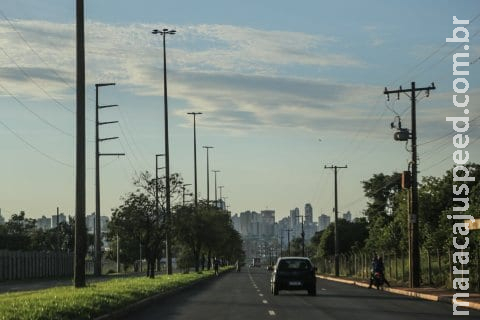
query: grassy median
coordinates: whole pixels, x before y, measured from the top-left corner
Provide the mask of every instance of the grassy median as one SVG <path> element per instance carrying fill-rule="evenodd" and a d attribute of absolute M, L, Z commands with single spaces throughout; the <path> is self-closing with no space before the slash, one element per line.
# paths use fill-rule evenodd
<path fill-rule="evenodd" d="M 166 275 L 161 275 L 152 280 L 146 277 L 130 278 L 121 278 L 87 284 L 86 288 L 58 287 L 41 290 L 0 294 L 0 319 L 91 319 L 124 307 L 130 304 L 156 294 L 167 292 L 213 275 L 213 271 L 205 271 L 201 273 L 197 273 Z"/>

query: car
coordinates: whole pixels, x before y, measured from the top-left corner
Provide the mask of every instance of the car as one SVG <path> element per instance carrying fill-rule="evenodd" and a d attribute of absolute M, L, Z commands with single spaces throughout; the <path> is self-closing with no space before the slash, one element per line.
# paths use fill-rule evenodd
<path fill-rule="evenodd" d="M 316 296 L 316 269 L 311 262 L 309 258 L 303 257 L 279 257 L 275 265 L 271 277 L 271 291 L 274 295 L 278 295 L 281 290 L 306 290 L 310 296 Z"/>

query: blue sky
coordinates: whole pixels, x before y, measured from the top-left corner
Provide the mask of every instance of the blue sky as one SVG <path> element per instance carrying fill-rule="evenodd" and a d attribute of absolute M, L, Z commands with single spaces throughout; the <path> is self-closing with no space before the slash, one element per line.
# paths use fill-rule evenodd
<path fill-rule="evenodd" d="M 325 165 L 349 165 L 339 173 L 339 209 L 360 217 L 365 204 L 361 182 L 380 172 L 388 174 L 406 169 L 410 156 L 403 143 L 393 141 L 390 125 L 396 114 L 401 116 L 404 127 L 410 127 L 409 97 L 387 102 L 382 90 L 409 86 L 412 80 L 421 88 L 434 82 L 437 88 L 428 98 L 422 93 L 418 98 L 419 169 L 422 175 L 440 175 L 453 165 L 452 129 L 445 116 L 463 116 L 452 104 L 452 55 L 460 49 L 444 40 L 453 34 L 452 16 L 472 20 L 468 27 L 470 34 L 470 115 L 470 159 L 479 163 L 479 108 L 480 7 L 477 1 L 296 1 L 133 1 L 86 1 L 87 147 L 87 211 L 94 212 L 94 83 L 115 82 L 117 86 L 101 88 L 100 104 L 120 104 L 118 108 L 101 110 L 101 121 L 120 121 L 118 125 L 102 127 L 100 136 L 119 136 L 120 140 L 101 143 L 102 152 L 125 152 L 127 156 L 119 159 L 103 157 L 101 161 L 102 215 L 119 205 L 121 196 L 132 189 L 131 181 L 136 172 L 154 171 L 155 154 L 163 152 L 163 62 L 161 37 L 152 35 L 151 29 L 176 28 L 177 34 L 167 39 L 171 166 L 173 172 L 179 172 L 187 183 L 193 183 L 193 133 L 191 111 L 204 112 L 197 119 L 197 145 L 199 196 L 206 198 L 206 154 L 203 145 L 215 146 L 210 151 L 210 169 L 221 170 L 217 177 L 231 211 L 275 209 L 278 218 L 288 215 L 290 209 L 312 203 L 315 219 L 322 213 L 333 214 L 333 171 L 324 169 Z M 75 109 L 75 1 L 4 0 L 0 6 L 0 142 L 1 146 L 0 207 L 5 217 L 24 209 L 31 218 L 54 214 L 57 206 L 68 215 L 74 213 Z M 213 173 L 210 177 L 210 198 L 214 198 Z"/>

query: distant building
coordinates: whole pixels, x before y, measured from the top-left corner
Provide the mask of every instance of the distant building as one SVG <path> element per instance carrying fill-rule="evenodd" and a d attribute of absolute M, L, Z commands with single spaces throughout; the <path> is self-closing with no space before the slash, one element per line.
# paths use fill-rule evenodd
<path fill-rule="evenodd" d="M 323 214 L 321 214 L 318 219 L 318 230 L 321 231 L 326 229 L 330 224 L 330 216 Z"/>
<path fill-rule="evenodd" d="M 290 226 L 291 228 L 295 228 L 295 226 L 299 224 L 300 215 L 300 211 L 298 207 L 297 208 L 290 210 L 290 220 L 291 224 Z"/>
<path fill-rule="evenodd" d="M 95 213 L 92 213 L 86 217 L 86 222 L 87 232 L 93 234 L 95 233 Z M 108 217 L 104 216 L 100 216 L 100 224 L 101 232 L 106 232 L 108 227 L 109 219 Z"/>
<path fill-rule="evenodd" d="M 344 214 L 343 215 L 343 219 L 347 220 L 345 221 L 351 222 L 352 220 L 352 215 L 350 211 L 348 211 Z"/>
<path fill-rule="evenodd" d="M 43 216 L 40 218 L 36 219 L 36 223 L 35 224 L 37 229 L 47 230 L 51 229 L 52 226 L 51 219 L 44 216 Z"/>
<path fill-rule="evenodd" d="M 240 225 L 240 218 L 238 214 L 235 214 L 231 216 L 232 223 L 234 228 L 237 232 L 241 233 L 240 230 L 241 230 Z"/>
<path fill-rule="evenodd" d="M 0 211 L 0 225 L 1 225 L 5 224 L 5 220 L 1 213 L 1 208 Z"/>
<path fill-rule="evenodd" d="M 313 209 L 310 203 L 306 203 L 308 204 L 305 204 L 305 223 L 308 224 L 313 224 Z"/>
<path fill-rule="evenodd" d="M 261 211 L 261 235 L 265 237 L 270 238 L 274 236 L 275 215 L 275 210 L 265 210 Z"/>
<path fill-rule="evenodd" d="M 51 219 L 51 228 L 55 228 L 57 225 L 58 224 L 65 222 L 66 224 L 67 220 L 66 216 L 62 213 L 60 213 L 57 218 L 57 215 L 52 215 Z M 57 220 L 58 218 L 58 222 L 57 224 Z"/>

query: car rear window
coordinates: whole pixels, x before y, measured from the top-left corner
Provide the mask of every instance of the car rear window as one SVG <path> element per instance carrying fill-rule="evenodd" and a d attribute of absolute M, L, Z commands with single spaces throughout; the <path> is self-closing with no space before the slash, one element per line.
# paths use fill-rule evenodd
<path fill-rule="evenodd" d="M 300 259 L 282 259 L 284 260 L 280 260 L 278 266 L 278 270 L 307 270 L 311 268 L 310 264 L 308 260 Z"/>

